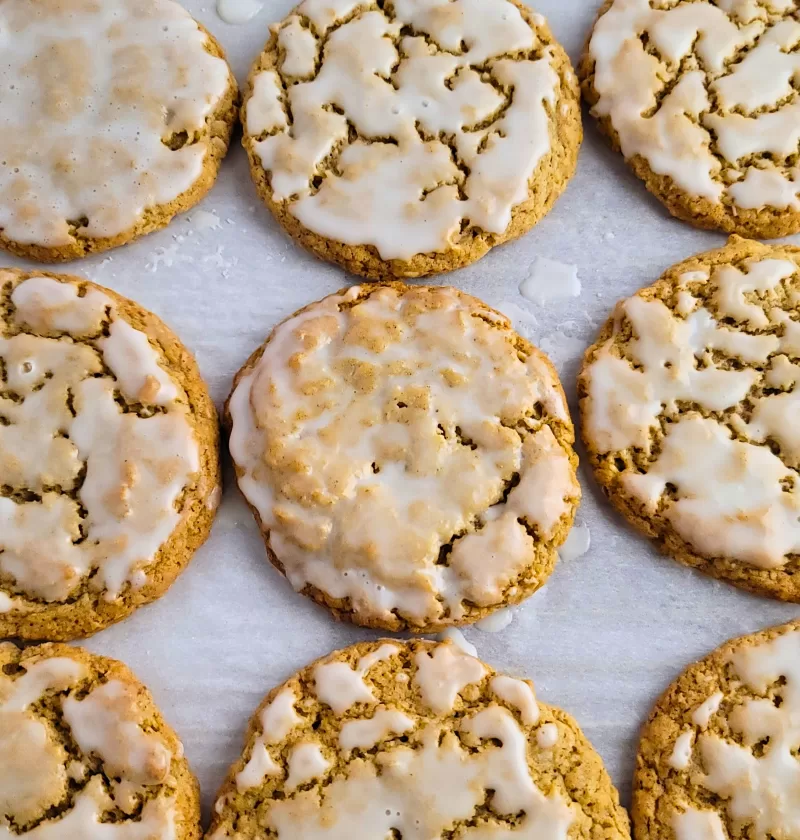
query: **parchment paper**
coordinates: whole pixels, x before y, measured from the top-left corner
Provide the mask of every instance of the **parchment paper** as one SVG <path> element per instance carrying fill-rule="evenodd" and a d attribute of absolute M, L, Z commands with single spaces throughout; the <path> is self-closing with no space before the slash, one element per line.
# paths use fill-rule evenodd
<path fill-rule="evenodd" d="M 611 511 L 588 472 L 582 468 L 583 501 L 577 519 L 589 526 L 592 546 L 585 557 L 558 565 L 548 585 L 517 610 L 512 625 L 497 635 L 466 628 L 465 635 L 495 668 L 533 678 L 540 698 L 573 714 L 603 757 L 627 805 L 639 728 L 660 691 L 688 664 L 728 638 L 797 617 L 800 608 L 749 595 L 684 568 L 662 556 Z M 206 813 L 230 762 L 240 754 L 245 723 L 268 690 L 319 655 L 376 634 L 333 622 L 328 613 L 295 593 L 266 561 L 258 530 L 235 485 L 230 464 L 226 462 L 226 487 L 212 536 L 165 598 L 84 643 L 94 651 L 124 660 L 151 689 L 164 714 L 177 731 L 201 783 Z M 692 254 L 725 244 L 724 235 L 698 231 L 671 218 L 605 143 L 585 113 L 585 139 L 576 176 L 547 218 L 520 240 L 497 249 L 475 265 L 431 282 L 453 284 L 510 315 L 520 331 L 553 354 L 576 417 L 575 380 L 581 355 L 617 300 L 654 281 L 666 267 Z M 121 249 L 64 267 L 132 297 L 164 318 L 196 355 L 218 405 L 225 401 L 233 374 L 280 319 L 354 279 L 303 252 L 284 235 L 257 198 L 237 136 L 214 190 L 200 206 L 204 213 L 179 217 L 168 228 Z M 226 49 L 240 84 L 267 37 L 268 26 L 288 13 L 294 0 L 268 0 L 262 12 L 248 24 L 231 27 L 218 18 L 212 0 L 184 0 L 184 5 L 212 31 Z M 582 295 L 538 308 L 517 292 L 537 255 L 578 266 Z M 547 16 L 554 31 L 576 63 L 600 0 L 539 0 L 536 9 Z M 28 264 L 2 255 L 8 265 Z"/>

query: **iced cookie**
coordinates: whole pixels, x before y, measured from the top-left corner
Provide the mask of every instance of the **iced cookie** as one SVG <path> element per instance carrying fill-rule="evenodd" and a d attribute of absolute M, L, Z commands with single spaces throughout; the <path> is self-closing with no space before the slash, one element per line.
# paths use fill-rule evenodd
<path fill-rule="evenodd" d="M 633 789 L 633 818 L 636 840 L 702 840 L 790 838 L 797 837 L 798 721 L 800 717 L 800 622 L 795 622 L 727 642 L 703 660 L 690 666 L 659 700 L 642 732 Z"/>
<path fill-rule="evenodd" d="M 85 636 L 127 616 L 133 609 L 162 595 L 207 537 L 219 496 L 218 428 L 215 409 L 191 355 L 158 318 L 129 300 L 80 278 L 0 269 L 0 637 L 62 640 Z"/>
<path fill-rule="evenodd" d="M 462 267 L 482 257 L 490 248 L 523 234 L 547 213 L 574 171 L 582 135 L 578 86 L 567 55 L 554 39 L 543 17 L 515 0 L 396 0 L 360 6 L 352 0 L 304 0 L 273 32 L 250 75 L 243 115 L 244 141 L 258 193 L 289 234 L 316 254 L 370 279 L 415 277 Z"/>
<path fill-rule="evenodd" d="M 270 559 L 297 590 L 328 606 L 337 617 L 379 628 L 428 632 L 476 620 L 527 597 L 547 580 L 571 524 L 579 499 L 573 429 L 561 386 L 548 359 L 513 331 L 508 319 L 474 298 L 451 288 L 411 287 L 396 283 L 347 288 L 303 309 L 278 326 L 237 375 L 227 408 L 231 427 L 230 448 L 240 486 L 262 529 Z"/>
<path fill-rule="evenodd" d="M 676 0 L 667 4 L 653 0 L 606 0 L 592 32 L 580 68 L 583 92 L 604 132 L 650 190 L 677 217 L 695 225 L 764 238 L 783 236 L 800 231 L 800 173 L 797 156 L 800 133 L 800 97 L 796 83 L 800 75 L 800 23 L 795 0 Z"/>
<path fill-rule="evenodd" d="M 15 645 L 0 643 L 0 840 L 196 840 L 201 836 L 199 788 L 183 754 L 182 744 L 162 718 L 149 693 L 124 664 L 66 645 L 50 644 L 19 650 Z"/>
<path fill-rule="evenodd" d="M 237 86 L 218 43 L 173 0 L 5 0 L 0 5 L 0 247 L 22 256 L 49 262 L 69 260 L 124 244 L 134 238 L 165 226 L 175 214 L 196 204 L 213 185 L 237 117 Z"/>
<path fill-rule="evenodd" d="M 363 642 L 319 660 L 270 693 L 249 724 L 243 756 L 232 767 L 216 801 L 207 840 L 251 840 L 268 837 L 278 840 L 386 840 L 391 837 L 406 840 L 509 840 L 521 838 L 629 840 L 628 818 L 600 759 L 571 716 L 536 701 L 531 682 L 501 675 L 448 642 Z"/>
<path fill-rule="evenodd" d="M 599 482 L 621 513 L 677 560 L 746 589 L 786 600 L 800 601 L 800 283 L 800 249 L 789 246 L 767 246 L 733 236 L 725 248 L 695 256 L 668 270 L 656 283 L 619 304 L 584 359 L 579 386 L 584 441 Z"/>

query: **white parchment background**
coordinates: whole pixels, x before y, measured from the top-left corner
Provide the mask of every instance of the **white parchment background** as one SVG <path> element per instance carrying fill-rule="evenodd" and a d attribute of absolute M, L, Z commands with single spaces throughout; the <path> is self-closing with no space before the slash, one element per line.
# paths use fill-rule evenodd
<path fill-rule="evenodd" d="M 497 668 L 534 679 L 539 697 L 572 713 L 602 755 L 627 805 L 639 727 L 657 696 L 684 667 L 730 637 L 794 618 L 800 608 L 752 596 L 686 569 L 659 554 L 611 511 L 587 470 L 580 471 L 584 498 L 577 519 L 590 527 L 592 546 L 583 558 L 559 565 L 547 586 L 516 611 L 514 623 L 498 635 L 465 630 L 482 657 Z M 150 688 L 166 717 L 176 729 L 202 785 L 206 813 L 230 762 L 240 753 L 245 723 L 265 692 L 316 657 L 374 634 L 334 622 L 325 611 L 297 595 L 267 562 L 255 523 L 239 496 L 226 455 L 226 487 L 212 536 L 165 598 L 86 642 L 91 650 L 124 660 Z M 585 139 L 576 176 L 547 218 L 522 239 L 497 249 L 473 266 L 431 282 L 454 284 L 510 315 L 521 332 L 550 350 L 560 371 L 576 420 L 575 381 L 580 356 L 617 300 L 654 281 L 670 265 L 694 253 L 723 245 L 724 235 L 698 231 L 671 218 L 607 146 L 585 114 Z M 305 254 L 284 235 L 254 194 L 238 135 L 214 189 L 200 207 L 219 216 L 220 228 L 208 228 L 208 217 L 181 216 L 167 229 L 121 249 L 65 267 L 131 297 L 163 317 L 196 356 L 218 406 L 225 400 L 233 374 L 278 321 L 303 305 L 354 281 L 348 275 Z M 268 26 L 288 13 L 293 0 L 271 0 L 250 23 L 232 27 L 218 18 L 212 0 L 184 0 L 184 5 L 213 32 L 228 53 L 240 84 L 266 39 Z M 538 308 L 519 295 L 518 287 L 538 255 L 576 265 L 584 288 L 580 297 Z M 537 5 L 576 63 L 600 0 L 539 0 Z M 7 265 L 27 265 L 7 256 Z"/>

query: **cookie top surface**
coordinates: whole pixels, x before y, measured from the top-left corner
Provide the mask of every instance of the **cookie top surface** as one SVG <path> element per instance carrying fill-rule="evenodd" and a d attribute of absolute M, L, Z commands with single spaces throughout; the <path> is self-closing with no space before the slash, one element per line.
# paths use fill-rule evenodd
<path fill-rule="evenodd" d="M 800 813 L 797 794 L 798 766 L 797 747 L 800 731 L 800 623 L 796 622 L 728 642 L 705 659 L 689 667 L 660 699 L 642 732 L 634 784 L 633 815 L 636 836 L 642 840 L 768 840 L 772 838 L 796 838 L 800 832 Z"/>
<path fill-rule="evenodd" d="M 180 741 L 162 719 L 148 692 L 123 664 L 64 645 L 45 645 L 21 651 L 7 642 L 0 645 L 0 836 L 4 840 L 191 840 L 199 836 L 199 804 L 195 781 L 184 758 Z"/>
<path fill-rule="evenodd" d="M 800 598 L 800 586 L 794 576 L 800 545 L 800 431 L 797 421 L 800 392 L 800 250 L 789 246 L 770 247 L 734 237 L 726 247 L 691 258 L 668 271 L 658 282 L 619 304 L 594 346 L 586 354 L 580 384 L 584 437 L 599 479 L 626 515 L 664 541 L 669 552 L 707 571 L 782 597 Z"/>
<path fill-rule="evenodd" d="M 800 28 L 795 0 L 679 0 L 665 4 L 649 0 L 609 0 L 599 18 L 588 45 L 585 77 L 594 114 L 607 120 L 626 159 L 641 157 L 652 174 L 668 177 L 671 187 L 685 194 L 692 211 L 724 229 L 762 235 L 778 235 L 774 215 L 800 215 L 797 152 L 800 129 L 800 99 L 793 83 L 800 73 Z M 770 217 L 759 220 L 755 215 L 763 208 L 771 209 Z M 660 193 L 667 187 L 652 184 L 653 192 Z"/>
<path fill-rule="evenodd" d="M 542 17 L 508 0 L 401 0 L 364 7 L 351 0 L 305 0 L 275 30 L 251 76 L 251 90 L 244 109 L 245 141 L 253 163 L 269 173 L 268 198 L 288 211 L 305 229 L 327 240 L 354 246 L 372 246 L 383 260 L 410 260 L 418 254 L 453 251 L 474 235 L 501 237 L 511 228 L 513 208 L 530 200 L 530 182 L 554 145 L 561 144 L 553 125 L 570 120 L 578 126 L 574 139 L 575 151 L 580 140 L 576 82 L 565 53 L 553 40 Z M 543 180 L 558 177 L 548 170 L 539 174 Z"/>
<path fill-rule="evenodd" d="M 164 0 L 7 0 L 0 7 L 0 227 L 5 238 L 15 243 L 56 249 L 73 244 L 76 236 L 92 239 L 114 237 L 135 227 L 148 210 L 171 202 L 190 189 L 202 174 L 211 135 L 207 121 L 231 88 L 231 76 L 225 60 L 211 53 L 208 36 L 178 3 Z"/>
<path fill-rule="evenodd" d="M 232 427 L 230 446 L 241 489 L 258 516 L 270 551 L 295 588 L 307 591 L 353 621 L 388 628 L 428 629 L 477 619 L 490 610 L 519 600 L 543 584 L 569 528 L 579 498 L 571 421 L 557 376 L 545 356 L 513 332 L 508 319 L 453 288 L 411 287 L 398 284 L 349 288 L 310 306 L 283 322 L 240 372 L 228 404 Z"/>
<path fill-rule="evenodd" d="M 0 627 L 9 635 L 22 632 L 26 616 L 50 612 L 57 617 L 60 608 L 127 602 L 160 586 L 171 558 L 162 548 L 196 515 L 195 504 L 203 510 L 217 483 L 215 426 L 196 417 L 197 399 L 186 391 L 197 387 L 208 400 L 189 355 L 156 317 L 114 293 L 80 279 L 0 270 L 0 476 Z"/>
<path fill-rule="evenodd" d="M 520 837 L 577 838 L 602 837 L 615 840 L 629 837 L 627 818 L 599 757 L 569 715 L 537 702 L 531 682 L 502 675 L 449 643 L 384 641 L 359 644 L 319 660 L 270 693 L 251 722 L 243 756 L 232 768 L 215 805 L 208 840 L 248 840 L 259 837 L 341 840 L 348 837 L 376 840 L 399 836 L 407 840 L 463 837 L 472 840 L 502 840 Z"/>

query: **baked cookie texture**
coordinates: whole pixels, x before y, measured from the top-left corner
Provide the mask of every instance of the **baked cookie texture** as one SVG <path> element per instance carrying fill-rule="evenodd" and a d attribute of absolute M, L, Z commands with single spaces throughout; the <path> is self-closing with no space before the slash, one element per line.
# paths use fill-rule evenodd
<path fill-rule="evenodd" d="M 499 674 L 450 643 L 385 641 L 361 643 L 322 658 L 271 692 L 251 720 L 242 757 L 232 767 L 217 799 L 207 840 L 254 840 L 258 838 L 357 838 L 361 840 L 458 838 L 502 840 L 519 837 L 623 839 L 630 836 L 627 816 L 601 761 L 572 718 L 560 710 L 537 702 L 531 682 Z"/>
<path fill-rule="evenodd" d="M 65 640 L 85 636 L 121 619 L 141 605 L 162 596 L 207 536 L 221 492 L 217 414 L 193 358 L 158 317 L 115 293 L 80 278 L 14 270 L 0 270 L 0 637 Z"/>
<path fill-rule="evenodd" d="M 231 452 L 239 485 L 262 528 L 269 558 L 297 590 L 330 608 L 336 617 L 376 628 L 428 632 L 477 620 L 497 609 L 521 601 L 545 583 L 571 525 L 580 496 L 573 428 L 558 376 L 545 356 L 514 332 L 508 319 L 476 299 L 452 288 L 412 287 L 397 282 L 349 287 L 305 308 L 280 324 L 237 374 L 227 405 Z"/>
<path fill-rule="evenodd" d="M 800 232 L 800 183 L 798 161 L 800 98 L 794 82 L 800 72 L 800 28 L 795 0 L 678 0 L 666 4 L 652 0 L 605 0 L 579 66 L 583 94 L 601 128 L 652 193 L 662 201 L 674 216 L 702 228 L 713 228 L 763 239 Z"/>
<path fill-rule="evenodd" d="M 185 758 L 180 740 L 162 718 L 149 693 L 124 664 L 63 644 L 46 644 L 21 650 L 11 643 L 0 643 L 0 839 L 5 840 L 78 840 L 196 840 L 201 836 L 199 788 Z"/>
<path fill-rule="evenodd" d="M 668 270 L 656 283 L 619 304 L 585 357 L 579 381 L 583 436 L 595 475 L 614 506 L 666 553 L 685 564 L 748 590 L 784 600 L 800 602 L 800 268 L 800 249 L 786 245 L 769 246 L 733 236 L 725 247 L 693 257 Z"/>
<path fill-rule="evenodd" d="M 634 780 L 632 815 L 636 840 L 763 840 L 797 836 L 797 746 L 800 709 L 800 622 L 795 622 L 727 642 L 703 660 L 690 666 L 659 700 L 642 731 Z"/>
<path fill-rule="evenodd" d="M 243 110 L 244 143 L 258 193 L 287 233 L 317 255 L 371 280 L 416 277 L 463 267 L 485 255 L 491 248 L 525 233 L 547 213 L 575 170 L 582 133 L 578 84 L 566 53 L 555 40 L 543 17 L 515 0 L 366 0 L 303 1 L 273 32 L 249 77 Z"/>
<path fill-rule="evenodd" d="M 174 0 L 3 0 L 0 11 L 0 246 L 15 254 L 47 263 L 70 260 L 115 247 L 167 225 L 174 215 L 196 205 L 214 183 L 238 114 L 238 88 L 217 41 Z"/>

